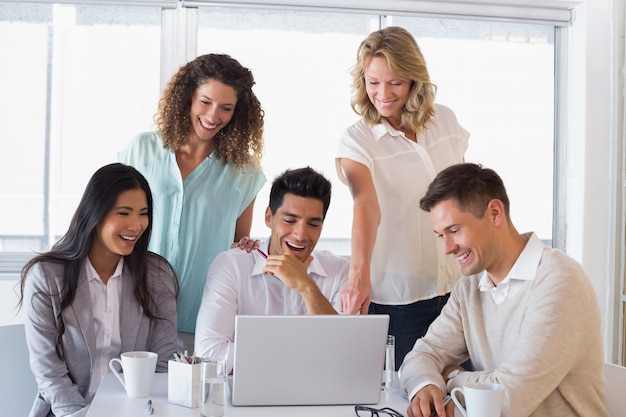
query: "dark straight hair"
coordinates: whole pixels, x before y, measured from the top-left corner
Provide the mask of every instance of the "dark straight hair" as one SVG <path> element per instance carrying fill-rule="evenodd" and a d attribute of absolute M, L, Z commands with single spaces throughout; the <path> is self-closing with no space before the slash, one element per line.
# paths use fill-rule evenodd
<path fill-rule="evenodd" d="M 36 255 L 22 269 L 20 286 L 21 294 L 18 306 L 21 307 L 24 301 L 24 287 L 27 276 L 32 267 L 41 262 L 49 262 L 64 265 L 64 282 L 60 291 L 61 309 L 58 314 L 59 325 L 56 336 L 56 343 L 57 354 L 62 358 L 60 341 L 65 329 L 62 319 L 61 312 L 72 304 L 75 296 L 81 267 L 90 250 L 97 226 L 112 209 L 121 193 L 130 190 L 140 189 L 145 193 L 148 206 L 148 226 L 135 245 L 134 249 L 129 255 L 124 257 L 125 264 L 132 273 L 135 298 L 142 307 L 146 315 L 152 319 L 158 319 L 150 309 L 150 297 L 147 284 L 147 271 L 148 245 L 152 228 L 153 208 L 152 195 L 147 181 L 143 175 L 133 167 L 118 163 L 114 163 L 102 167 L 95 172 L 88 183 L 65 235 L 47 252 Z"/>
<path fill-rule="evenodd" d="M 323 202 L 323 217 L 325 218 L 330 202 L 332 185 L 324 176 L 308 166 L 304 168 L 286 170 L 273 181 L 270 193 L 270 197 L 269 206 L 272 214 L 275 214 L 278 209 L 283 203 L 284 195 L 288 193 L 303 197 L 318 199 Z"/>

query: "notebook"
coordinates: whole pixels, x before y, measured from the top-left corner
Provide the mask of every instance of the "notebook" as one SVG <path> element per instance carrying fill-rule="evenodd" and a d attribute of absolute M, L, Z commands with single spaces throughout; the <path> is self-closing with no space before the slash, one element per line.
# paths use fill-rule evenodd
<path fill-rule="evenodd" d="M 235 331 L 234 370 L 232 385 L 232 405 L 236 406 L 374 404 L 379 403 L 389 315 L 306 315 L 302 316 L 237 316 Z"/>

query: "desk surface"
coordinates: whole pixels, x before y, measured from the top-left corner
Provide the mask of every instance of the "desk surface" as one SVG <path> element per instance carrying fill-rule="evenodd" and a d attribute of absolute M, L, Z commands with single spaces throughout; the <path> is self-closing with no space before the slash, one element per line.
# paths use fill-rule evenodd
<path fill-rule="evenodd" d="M 126 395 L 124 390 L 113 374 L 109 372 L 103 380 L 98 390 L 87 414 L 88 417 L 139 417 L 147 414 L 146 410 L 147 398 L 142 399 L 130 398 Z M 272 407 L 234 407 L 228 403 L 225 412 L 227 417 L 318 417 L 345 417 L 354 416 L 354 405 L 330 406 Z M 199 416 L 199 408 L 188 408 L 168 403 L 167 398 L 167 374 L 158 372 L 155 376 L 151 398 L 154 409 L 153 416 L 171 417 Z M 381 392 L 381 401 L 375 408 L 389 407 L 393 408 L 405 415 L 408 404 L 407 400 L 401 396 L 396 379 L 396 386 L 390 391 Z"/>

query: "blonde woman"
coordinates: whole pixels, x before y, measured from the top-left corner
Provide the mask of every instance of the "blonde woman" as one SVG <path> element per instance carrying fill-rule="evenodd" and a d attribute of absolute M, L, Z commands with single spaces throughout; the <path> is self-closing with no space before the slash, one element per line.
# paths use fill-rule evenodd
<path fill-rule="evenodd" d="M 447 260 L 440 250 L 428 215 L 420 210 L 419 201 L 438 172 L 449 166 L 463 161 L 470 134 L 459 125 L 453 112 L 447 107 L 434 103 L 436 88 L 431 82 L 424 58 L 413 36 L 405 28 L 389 27 L 370 34 L 359 46 L 356 63 L 352 70 L 354 94 L 351 107 L 363 118 L 346 130 L 341 139 L 336 160 L 338 176 L 350 189 L 353 199 L 352 251 L 349 280 L 342 293 L 341 304 L 343 313 L 368 313 L 390 314 L 390 333 L 396 337 L 396 367 L 400 365 L 404 356 L 412 347 L 416 339 L 424 334 L 447 300 L 452 286 L 461 274 L 454 260 Z"/>

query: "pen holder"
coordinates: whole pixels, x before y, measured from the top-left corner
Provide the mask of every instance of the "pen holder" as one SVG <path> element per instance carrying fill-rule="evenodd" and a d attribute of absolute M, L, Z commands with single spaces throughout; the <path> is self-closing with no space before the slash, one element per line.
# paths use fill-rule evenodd
<path fill-rule="evenodd" d="M 199 407 L 200 403 L 201 363 L 191 364 L 183 363 L 172 360 L 168 361 L 168 402 L 174 404 L 191 408 L 195 408 Z"/>

